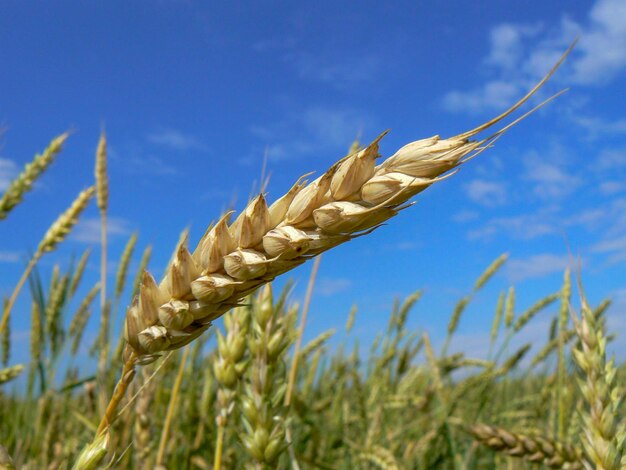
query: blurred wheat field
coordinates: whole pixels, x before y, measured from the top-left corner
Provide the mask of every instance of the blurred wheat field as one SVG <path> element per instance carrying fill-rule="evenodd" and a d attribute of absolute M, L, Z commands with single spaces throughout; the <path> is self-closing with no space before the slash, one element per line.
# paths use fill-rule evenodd
<path fill-rule="evenodd" d="M 284 406 L 290 366 L 294 358 L 289 349 L 297 337 L 297 318 L 303 309 L 289 300 L 288 289 L 275 294 L 268 288 L 225 316 L 224 331 L 216 330 L 217 342 L 206 335 L 162 362 L 145 366 L 131 389 L 128 402 L 110 433 L 110 468 L 156 468 L 157 462 L 164 468 L 214 468 L 216 436 L 223 429 L 221 468 L 385 468 L 585 468 L 586 431 L 595 427 L 588 397 L 578 384 L 585 378 L 570 351 L 585 351 L 585 342 L 575 333 L 567 309 L 571 286 L 568 272 L 563 286 L 556 286 L 558 293 L 523 313 L 502 297 L 494 303 L 493 353 L 487 360 L 433 350 L 427 332 L 412 332 L 405 327 L 409 315 L 419 306 L 420 291 L 396 304 L 388 316 L 388 327 L 372 344 L 348 350 L 344 341 L 356 321 L 356 309 L 348 314 L 344 331 L 329 331 L 307 343 L 298 352 L 298 367 L 290 406 Z M 82 332 L 80 325 L 94 296 L 73 300 L 69 289 L 55 302 L 56 284 L 72 284 L 75 273 L 58 274 L 52 286 L 41 289 L 42 297 L 33 301 L 33 315 L 46 311 L 48 325 L 33 323 L 32 361 L 22 371 L 28 378 L 28 387 L 8 388 L 14 368 L 2 369 L 0 441 L 18 468 L 71 468 L 83 446 L 92 439 L 99 417 L 94 377 L 78 377 L 73 367 L 55 382 L 55 368 L 63 359 L 72 361 Z M 541 309 L 553 304 L 560 305 L 538 354 L 527 356 L 528 344 L 516 351 L 503 347 Z M 610 334 L 603 329 L 608 302 L 585 310 L 584 315 L 602 344 Z M 604 418 L 614 420 L 616 432 L 625 419 L 616 397 L 624 395 L 624 365 L 618 366 L 612 384 L 615 413 Z M 105 371 L 107 389 L 113 388 L 121 359 L 114 356 Z M 470 296 L 461 299 L 450 320 L 450 339 L 467 302 Z M 67 320 L 62 313 L 77 305 L 76 316 Z M 483 275 L 475 287 L 479 289 L 487 280 Z M 614 465 L 589 468 L 620 468 L 619 460 Z M 600 385 L 609 376 L 595 377 Z M 496 274 L 492 267 L 486 275 Z"/>
<path fill-rule="evenodd" d="M 467 469 L 504 468 L 625 469 L 626 419 L 623 404 L 626 368 L 607 357 L 607 344 L 616 340 L 605 324 L 610 301 L 588 305 L 578 270 L 565 270 L 562 285 L 553 286 L 553 293 L 520 312 L 513 286 L 493 301 L 493 318 L 487 358 L 450 352 L 462 315 L 477 294 L 507 262 L 507 254 L 497 257 L 465 290 L 451 313 L 444 344 L 434 345 L 428 331 L 414 331 L 406 326 L 411 313 L 420 307 L 421 291 L 395 303 L 386 328 L 371 344 L 361 344 L 351 331 L 359 319 L 357 306 L 345 315 L 346 324 L 301 344 L 321 252 L 374 230 L 408 206 L 408 200 L 484 150 L 527 114 L 483 140 L 469 140 L 519 108 L 549 77 L 558 65 L 534 89 L 506 112 L 476 129 L 445 140 L 435 137 L 410 143 L 377 166 L 379 138 L 364 148 L 357 142 L 346 156 L 308 186 L 301 178 L 286 195 L 269 206 L 262 194 L 252 199 L 233 223 L 228 212 L 207 230 L 195 251 L 187 248 L 188 233 L 184 231 L 160 284 L 148 272 L 151 246 L 139 253 L 137 234 L 131 236 L 119 262 L 115 284 L 107 285 L 107 229 L 108 210 L 107 143 L 103 132 L 96 150 L 95 185 L 83 191 L 47 230 L 9 298 L 5 299 L 0 327 L 3 366 L 0 370 L 0 468 L 49 469 L 127 468 L 148 469 L 314 468 L 329 469 Z M 57 264 L 47 273 L 37 263 L 67 238 L 91 199 L 95 199 L 101 218 L 100 281 L 78 296 L 91 251 L 68 265 Z M 61 150 L 68 136 L 63 133 L 29 164 L 0 199 L 0 219 L 7 219 Z M 306 297 L 301 306 L 291 297 L 289 287 L 275 293 L 270 282 L 277 276 L 316 256 Z M 11 316 L 30 315 L 30 362 L 21 365 L 11 363 Z M 530 354 L 530 344 L 517 345 L 517 336 L 540 312 L 552 314 L 551 326 Z M 124 319 L 124 335 L 110 334 L 122 302 L 129 294 L 134 298 Z M 93 343 L 85 345 L 85 328 L 93 312 L 99 312 L 100 328 Z M 97 365 L 89 376 L 79 372 L 80 353 L 88 348 Z M 13 309 L 19 294 L 30 297 L 30 313 Z M 223 314 L 223 328 L 208 328 Z M 129 272 L 132 259 L 140 261 L 137 273 Z"/>

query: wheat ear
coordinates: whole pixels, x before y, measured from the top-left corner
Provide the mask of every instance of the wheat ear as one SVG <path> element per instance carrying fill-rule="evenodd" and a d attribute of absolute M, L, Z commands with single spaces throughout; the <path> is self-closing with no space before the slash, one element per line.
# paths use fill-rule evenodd
<path fill-rule="evenodd" d="M 83 212 L 94 193 L 94 188 L 90 187 L 80 193 L 69 208 L 53 223 L 44 236 L 17 284 L 7 304 L 4 306 L 2 319 L 0 322 L 0 335 L 6 327 L 14 304 L 24 284 L 40 258 L 47 252 L 53 251 L 59 243 L 63 241 L 77 222 L 80 215 Z"/>
<path fill-rule="evenodd" d="M 12 380 L 21 374 L 25 366 L 21 365 L 16 365 L 6 368 L 0 370 L 0 384 L 3 384 Z"/>
<path fill-rule="evenodd" d="M 99 340 L 98 340 L 100 351 L 97 369 L 97 377 L 100 384 L 104 385 L 107 359 L 109 355 L 109 333 L 110 307 L 107 303 L 107 226 L 109 195 L 109 190 L 107 170 L 107 141 L 104 129 L 101 133 L 96 152 L 95 176 L 96 186 L 96 200 L 100 215 L 101 229 L 100 285 L 100 323 Z M 100 387 L 101 390 L 99 400 L 101 409 L 104 410 L 106 403 L 106 392 L 104 392 L 105 387 Z"/>
<path fill-rule="evenodd" d="M 552 97 L 500 130 L 482 140 L 470 140 L 475 135 L 496 124 L 528 100 L 553 73 L 569 52 L 571 47 L 542 81 L 508 111 L 471 131 L 446 139 L 435 136 L 408 144 L 377 166 L 379 143 L 385 132 L 365 148 L 340 160 L 321 176 L 307 185 L 299 181 L 284 195 L 269 207 L 263 194 L 254 198 L 234 222 L 230 222 L 230 212 L 223 216 L 202 238 L 192 254 L 182 242 L 160 285 L 149 273 L 144 272 L 141 287 L 126 314 L 126 340 L 123 374 L 97 432 L 105 431 L 114 417 L 117 405 L 133 377 L 135 364 L 152 361 L 163 351 L 178 349 L 201 335 L 214 320 L 238 304 L 244 297 L 275 278 L 323 252 L 373 230 L 408 206 L 408 200 L 434 183 L 443 179 L 444 175 L 482 152 L 511 127 L 559 94 Z"/>
<path fill-rule="evenodd" d="M 469 431 L 475 439 L 490 448 L 505 453 L 510 456 L 524 459 L 530 462 L 543 464 L 550 468 L 575 469 L 582 469 L 581 456 L 579 450 L 570 445 L 563 444 L 541 436 L 528 436 L 511 432 L 498 427 L 482 424 L 478 424 L 471 427 Z"/>
<path fill-rule="evenodd" d="M 35 156 L 32 162 L 28 163 L 18 177 L 12 181 L 0 200 L 0 220 L 5 219 L 13 208 L 22 201 L 24 194 L 31 190 L 34 182 L 50 165 L 54 160 L 57 154 L 61 152 L 63 145 L 70 134 L 64 133 L 53 139 L 43 153 Z"/>
<path fill-rule="evenodd" d="M 581 294 L 581 318 L 573 317 L 576 331 L 581 343 L 572 350 L 575 361 L 585 376 L 578 382 L 587 406 L 581 415 L 585 431 L 583 435 L 582 442 L 588 461 L 587 468 L 596 468 L 606 470 L 623 469 L 622 458 L 625 454 L 626 432 L 626 425 L 618 419 L 622 399 L 616 380 L 616 370 L 613 360 L 608 360 L 606 351 L 607 339 L 604 332 L 580 288 Z"/>
<path fill-rule="evenodd" d="M 217 431 L 213 470 L 221 470 L 225 430 L 229 418 L 234 408 L 238 391 L 238 386 L 240 379 L 246 371 L 250 361 L 247 352 L 246 341 L 250 325 L 250 309 L 243 307 L 238 307 L 228 314 L 224 316 L 225 336 L 217 330 L 217 337 L 218 353 L 213 362 L 213 371 L 218 384 L 216 400 L 216 418 Z"/>

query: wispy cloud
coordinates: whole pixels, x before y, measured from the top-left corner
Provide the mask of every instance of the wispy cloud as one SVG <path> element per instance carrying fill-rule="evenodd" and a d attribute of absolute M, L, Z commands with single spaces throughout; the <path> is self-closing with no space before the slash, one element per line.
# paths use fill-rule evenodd
<path fill-rule="evenodd" d="M 324 296 L 331 296 L 343 292 L 347 291 L 352 285 L 352 280 L 345 278 L 320 278 L 315 287 L 315 291 L 317 295 Z"/>
<path fill-rule="evenodd" d="M 163 146 L 178 151 L 187 151 L 191 150 L 202 151 L 208 151 L 208 146 L 193 135 L 173 129 L 164 129 L 147 136 L 147 141 L 153 144 Z"/>
<path fill-rule="evenodd" d="M 80 242 L 92 244 L 96 244 L 100 242 L 101 227 L 99 218 L 86 218 L 80 220 L 71 236 L 71 239 Z M 118 236 L 127 235 L 131 234 L 130 222 L 122 218 L 116 217 L 112 217 L 107 220 L 107 233 L 110 238 Z"/>
<path fill-rule="evenodd" d="M 500 206 L 506 203 L 507 197 L 506 187 L 503 182 L 490 181 L 482 179 L 474 179 L 465 185 L 465 190 L 469 198 L 473 201 L 483 206 L 490 207 Z"/>
<path fill-rule="evenodd" d="M 600 183 L 599 188 L 600 192 L 604 195 L 613 195 L 622 192 L 626 191 L 626 181 L 620 180 L 619 181 L 613 180 L 608 181 L 604 181 Z"/>
<path fill-rule="evenodd" d="M 598 0 L 590 10 L 588 26 L 581 26 L 580 57 L 573 62 L 574 78 L 578 83 L 585 84 L 603 83 L 613 78 L 626 68 L 626 3 L 622 0 Z"/>
<path fill-rule="evenodd" d="M 505 266 L 505 274 L 511 282 L 517 282 L 528 279 L 544 277 L 551 274 L 562 271 L 570 264 L 571 260 L 568 255 L 559 255 L 548 253 L 542 253 L 523 259 L 510 259 Z"/>
<path fill-rule="evenodd" d="M 286 62 L 292 63 L 298 75 L 302 79 L 323 82 L 337 88 L 344 88 L 358 82 L 368 82 L 376 79 L 381 68 L 381 62 L 376 56 L 370 55 L 354 57 L 342 57 L 336 60 L 331 58 L 304 52 L 294 51 L 286 56 Z"/>
<path fill-rule="evenodd" d="M 568 119 L 573 123 L 578 126 L 586 132 L 586 138 L 589 140 L 595 140 L 602 136 L 620 134 L 626 134 L 626 119 L 607 119 L 597 116 L 589 114 L 583 110 L 577 109 L 567 113 Z"/>
<path fill-rule="evenodd" d="M 592 170 L 601 171 L 607 171 L 611 173 L 614 173 L 616 169 L 621 169 L 626 168 L 626 147 L 622 148 L 607 148 L 600 152 L 599 156 L 592 161 L 589 166 Z"/>
<path fill-rule="evenodd" d="M 277 161 L 300 158 L 316 154 L 321 150 L 328 151 L 340 148 L 347 149 L 352 141 L 360 132 L 373 127 L 373 120 L 369 114 L 350 108 L 341 108 L 326 106 L 314 106 L 295 114 L 291 113 L 285 118 L 268 124 L 251 126 L 250 132 L 262 141 L 262 145 L 267 147 L 269 161 Z M 263 148 L 259 145 L 252 151 L 256 155 L 263 155 Z"/>
<path fill-rule="evenodd" d="M 588 13 L 586 21 L 578 24 L 568 17 L 563 17 L 558 25 L 521 24 L 517 23 L 499 24 L 491 30 L 490 50 L 483 62 L 493 76 L 480 86 L 469 90 L 452 90 L 443 97 L 443 107 L 449 111 L 476 113 L 484 110 L 501 109 L 509 105 L 524 91 L 548 71 L 574 37 L 580 36 L 579 44 L 565 65 L 561 76 L 566 75 L 567 81 L 583 85 L 596 85 L 606 83 L 617 77 L 626 67 L 626 3 L 621 0 L 597 0 Z M 593 121 L 580 121 L 580 125 L 595 126 Z M 621 130 L 622 122 L 616 127 Z"/>
<path fill-rule="evenodd" d="M 524 178 L 532 184 L 532 190 L 535 195 L 541 198 L 549 200 L 561 198 L 570 194 L 578 188 L 582 182 L 580 178 L 568 172 L 564 165 L 557 163 L 559 159 L 553 158 L 546 158 L 546 154 L 540 154 L 536 151 L 532 151 L 523 159 L 526 170 Z"/>
<path fill-rule="evenodd" d="M 478 212 L 470 210 L 463 210 L 452 215 L 451 219 L 455 222 L 460 223 L 465 223 L 477 220 L 480 216 Z"/>
<path fill-rule="evenodd" d="M 495 80 L 487 83 L 480 88 L 468 91 L 464 91 L 454 90 L 447 93 L 443 99 L 443 105 L 446 110 L 453 112 L 462 112 L 470 114 L 477 114 L 485 110 L 498 109 L 502 109 L 512 104 L 519 96 L 521 87 L 517 84 L 503 80 Z"/>
<path fill-rule="evenodd" d="M 10 251 L 0 251 L 0 263 L 17 263 L 23 260 L 24 255 L 22 253 Z"/>
<path fill-rule="evenodd" d="M 8 187 L 11 181 L 18 175 L 18 171 L 17 166 L 14 161 L 4 158 L 0 158 L 0 191 L 5 191 Z"/>
<path fill-rule="evenodd" d="M 112 162 L 116 163 L 121 171 L 134 175 L 145 175 L 168 176 L 180 174 L 180 169 L 169 163 L 165 160 L 151 153 L 146 153 L 144 149 L 135 143 L 131 143 L 126 149 L 120 150 L 115 147 L 109 147 L 109 156 Z"/>
<path fill-rule="evenodd" d="M 468 237 L 471 240 L 481 240 L 490 239 L 500 233 L 505 233 L 511 238 L 527 240 L 558 232 L 559 224 L 554 217 L 558 215 L 555 207 L 541 209 L 540 211 L 524 214 L 502 217 L 491 218 L 481 227 L 469 230 Z"/>
<path fill-rule="evenodd" d="M 337 89 L 344 89 L 358 83 L 375 81 L 379 76 L 383 68 L 384 60 L 380 55 L 368 50 L 364 50 L 352 55 L 338 54 L 332 45 L 312 51 L 307 49 L 307 45 L 296 34 L 279 38 L 272 38 L 254 43 L 252 47 L 256 52 L 264 54 L 272 54 L 278 57 L 294 71 L 298 78 L 307 81 L 320 82 Z"/>
<path fill-rule="evenodd" d="M 607 256 L 607 262 L 610 264 L 620 263 L 621 262 L 626 261 L 626 234 L 621 236 L 618 236 L 604 239 L 594 244 L 591 249 L 592 252 L 604 254 Z"/>

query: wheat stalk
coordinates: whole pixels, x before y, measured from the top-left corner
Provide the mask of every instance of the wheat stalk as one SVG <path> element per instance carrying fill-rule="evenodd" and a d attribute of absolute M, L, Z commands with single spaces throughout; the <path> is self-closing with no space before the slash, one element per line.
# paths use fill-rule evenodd
<path fill-rule="evenodd" d="M 470 139 L 510 115 L 532 96 L 556 70 L 569 52 L 570 48 L 556 65 L 530 92 L 504 113 L 472 130 L 447 139 L 437 136 L 412 142 L 377 166 L 378 145 L 385 132 L 365 148 L 340 160 L 321 176 L 307 185 L 299 179 L 285 195 L 269 206 L 262 194 L 254 198 L 234 222 L 230 223 L 230 213 L 223 216 L 202 238 L 192 254 L 184 242 L 180 244 L 162 282 L 158 285 L 150 273 L 144 272 L 141 287 L 126 314 L 126 345 L 122 375 L 98 429 L 99 433 L 107 429 L 114 417 L 118 405 L 134 375 L 135 365 L 155 360 L 161 352 L 180 348 L 201 335 L 214 320 L 238 304 L 244 297 L 275 278 L 323 252 L 361 235 L 369 233 L 409 205 L 408 200 L 434 183 L 446 178 L 451 170 L 468 161 L 483 151 L 515 124 L 559 94 L 552 97 L 492 135 L 480 140 Z"/>
<path fill-rule="evenodd" d="M 104 129 L 101 133 L 96 152 L 95 178 L 96 184 L 96 200 L 100 215 L 101 229 L 100 285 L 100 327 L 98 343 L 100 350 L 98 362 L 97 373 L 98 382 L 103 385 L 105 382 L 105 370 L 110 348 L 109 341 L 109 330 L 110 312 L 111 308 L 107 301 L 107 225 L 108 213 L 109 193 L 107 169 L 107 141 Z M 106 405 L 106 393 L 102 385 L 99 400 L 102 410 Z"/>
<path fill-rule="evenodd" d="M 216 417 L 217 433 L 214 460 L 214 470 L 221 469 L 225 429 L 228 419 L 234 408 L 238 390 L 238 384 L 241 377 L 245 372 L 249 363 L 249 359 L 247 355 L 246 338 L 248 334 L 250 319 L 250 310 L 245 307 L 238 307 L 224 317 L 224 324 L 226 332 L 226 337 L 218 331 L 217 336 L 218 353 L 213 362 L 214 376 L 218 383 L 218 388 L 216 398 Z"/>

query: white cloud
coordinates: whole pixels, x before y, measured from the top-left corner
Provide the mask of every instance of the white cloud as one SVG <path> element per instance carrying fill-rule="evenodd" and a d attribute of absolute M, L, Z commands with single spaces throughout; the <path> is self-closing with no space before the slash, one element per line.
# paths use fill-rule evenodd
<path fill-rule="evenodd" d="M 502 109 L 509 106 L 527 90 L 555 64 L 567 46 L 576 36 L 580 36 L 580 41 L 560 73 L 561 77 L 567 75 L 566 81 L 586 85 L 596 85 L 606 83 L 617 77 L 626 67 L 626 3 L 622 0 L 597 0 L 591 9 L 586 20 L 580 24 L 564 16 L 558 25 L 501 24 L 494 27 L 491 32 L 490 50 L 483 62 L 491 69 L 492 78 L 480 86 L 469 90 L 452 90 L 443 97 L 443 107 L 449 111 L 474 113 L 489 109 Z M 621 131 L 623 123 L 619 122 L 617 128 Z"/>
<path fill-rule="evenodd" d="M 322 278 L 318 280 L 315 286 L 315 291 L 317 295 L 324 296 L 331 296 L 343 292 L 347 291 L 352 285 L 352 280 L 345 278 Z"/>
<path fill-rule="evenodd" d="M 626 181 L 619 180 L 621 181 L 609 180 L 611 181 L 604 181 L 600 183 L 599 188 L 600 192 L 604 195 L 613 195 L 622 192 L 626 191 Z"/>
<path fill-rule="evenodd" d="M 510 259 L 505 266 L 505 273 L 511 282 L 518 282 L 526 279 L 539 278 L 558 272 L 562 272 L 571 262 L 571 258 L 567 255 L 557 255 L 548 253 L 544 253 L 531 256 L 525 259 Z"/>
<path fill-rule="evenodd" d="M 316 54 L 295 51 L 286 55 L 286 61 L 293 64 L 300 78 L 308 80 L 320 81 L 329 84 L 336 88 L 342 88 L 358 82 L 371 81 L 377 76 L 378 72 L 381 68 L 381 61 L 376 57 L 372 55 L 366 56 L 360 55 L 357 57 L 341 57 L 341 60 L 336 60 Z"/>
<path fill-rule="evenodd" d="M 580 178 L 568 173 L 564 167 L 558 165 L 553 159 L 551 159 L 534 151 L 524 158 L 524 164 L 526 168 L 526 172 L 524 178 L 533 184 L 533 193 L 537 196 L 541 198 L 550 200 L 556 198 L 561 198 L 573 192 L 581 183 Z"/>
<path fill-rule="evenodd" d="M 474 179 L 464 186 L 468 197 L 473 201 L 487 207 L 493 207 L 505 204 L 507 199 L 506 186 L 502 183 L 480 179 Z"/>
<path fill-rule="evenodd" d="M 532 37 L 537 35 L 541 29 L 541 25 L 521 25 L 505 23 L 498 25 L 491 30 L 490 35 L 490 54 L 485 60 L 486 64 L 497 66 L 506 69 L 513 69 L 519 62 L 522 58 L 524 51 L 522 40 L 527 37 Z"/>
<path fill-rule="evenodd" d="M 71 238 L 76 241 L 92 244 L 96 244 L 100 242 L 101 232 L 101 223 L 99 218 L 85 218 L 80 220 L 72 234 Z M 131 233 L 130 223 L 126 220 L 118 217 L 112 217 L 107 220 L 107 234 L 109 238 L 115 237 L 116 236 L 127 235 Z"/>
<path fill-rule="evenodd" d="M 17 263 L 21 261 L 23 259 L 24 255 L 18 252 L 4 251 L 0 251 L 0 263 Z"/>
<path fill-rule="evenodd" d="M 202 142 L 193 136 L 174 129 L 166 129 L 151 134 L 147 136 L 148 142 L 158 145 L 160 145 L 179 151 L 187 151 L 192 150 L 207 151 L 208 147 Z"/>
<path fill-rule="evenodd" d="M 626 119 L 605 119 L 594 115 L 586 114 L 580 110 L 576 110 L 573 112 L 568 112 L 568 118 L 569 120 L 587 132 L 586 139 L 593 140 L 605 135 L 622 134 L 626 134 Z"/>
<path fill-rule="evenodd" d="M 576 82 L 583 84 L 594 84 L 606 82 L 614 77 L 626 67 L 626 3 L 622 0 L 598 0 L 593 6 L 589 15 L 589 26 L 583 29 L 579 47 L 582 55 L 573 62 L 573 77 Z"/>
<path fill-rule="evenodd" d="M 594 244 L 591 248 L 591 252 L 601 253 L 607 255 L 607 262 L 610 264 L 618 263 L 626 260 L 626 235 L 609 238 L 606 238 Z"/>
<path fill-rule="evenodd" d="M 251 126 L 250 133 L 262 140 L 268 149 L 268 159 L 275 162 L 288 159 L 292 159 L 315 155 L 321 151 L 336 151 L 341 148 L 347 151 L 352 141 L 359 135 L 362 130 L 372 127 L 373 119 L 366 113 L 350 108 L 338 108 L 326 106 L 314 106 L 295 114 L 291 113 L 283 119 L 268 124 Z M 261 148 L 257 147 L 251 153 L 255 155 L 263 155 Z"/>
<path fill-rule="evenodd" d="M 464 223 L 469 222 L 475 220 L 479 218 L 479 216 L 478 212 L 469 210 L 463 210 L 453 215 L 452 218 L 453 221 L 459 223 Z"/>
<path fill-rule="evenodd" d="M 5 191 L 8 187 L 10 183 L 18 174 L 17 165 L 11 160 L 3 158 L 0 158 L 0 191 Z"/>
<path fill-rule="evenodd" d="M 606 149 L 601 152 L 597 158 L 593 159 L 592 168 L 596 170 L 613 172 L 617 169 L 626 168 L 626 148 L 618 148 L 616 149 Z"/>
<path fill-rule="evenodd" d="M 130 174 L 143 176 L 148 175 L 168 176 L 180 174 L 180 170 L 159 157 L 152 154 L 146 154 L 142 146 L 132 143 L 128 148 L 121 151 L 113 147 L 109 147 L 109 156 L 112 162 L 119 163 L 118 167 L 123 171 Z"/>
<path fill-rule="evenodd" d="M 557 233 L 560 224 L 556 217 L 556 212 L 554 208 L 550 207 L 532 213 L 506 217 L 500 217 L 491 219 L 482 227 L 470 230 L 467 237 L 471 240 L 481 240 L 488 239 L 499 233 L 504 232 L 512 238 L 527 240 L 550 234 Z"/>
<path fill-rule="evenodd" d="M 484 86 L 470 91 L 461 91 L 455 90 L 448 93 L 444 96 L 443 103 L 445 109 L 454 112 L 464 112 L 470 114 L 477 114 L 485 110 L 505 108 L 515 102 L 520 95 L 521 87 L 516 83 L 503 80 L 495 80 L 486 83 Z"/>

